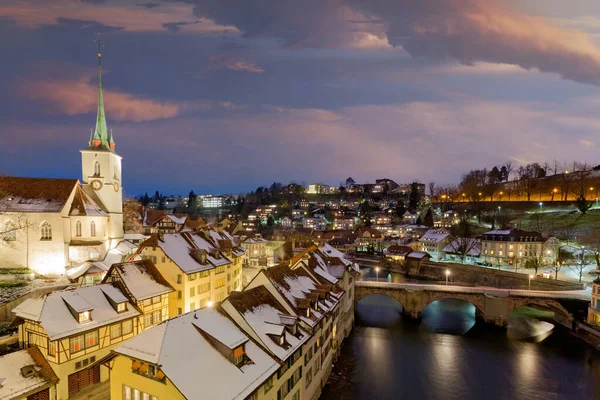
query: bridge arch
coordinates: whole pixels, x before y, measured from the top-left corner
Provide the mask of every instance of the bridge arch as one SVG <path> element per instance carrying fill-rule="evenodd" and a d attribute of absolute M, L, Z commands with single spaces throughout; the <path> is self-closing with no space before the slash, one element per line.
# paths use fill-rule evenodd
<path fill-rule="evenodd" d="M 475 307 L 475 314 L 477 318 L 485 320 L 485 306 L 479 297 L 467 294 L 455 293 L 436 293 L 429 296 L 423 303 L 423 310 L 431 304 L 437 301 L 446 299 L 451 300 L 458 300 L 463 301 L 472 305 Z"/>
<path fill-rule="evenodd" d="M 533 308 L 538 308 L 551 311 L 555 313 L 555 319 L 563 319 L 570 322 L 574 321 L 573 315 L 559 302 L 555 300 L 547 299 L 542 299 L 521 298 L 512 300 L 509 304 L 508 310 L 508 317 L 517 309 L 521 307 L 525 307 L 529 306 Z"/>

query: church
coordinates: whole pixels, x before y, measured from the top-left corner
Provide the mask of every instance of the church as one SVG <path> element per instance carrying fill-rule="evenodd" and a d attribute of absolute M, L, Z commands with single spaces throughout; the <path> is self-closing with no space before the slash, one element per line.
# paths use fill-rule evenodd
<path fill-rule="evenodd" d="M 29 178 L 0 176 L 0 268 L 29 268 L 39 275 L 53 277 L 64 275 L 66 268 L 88 260 L 102 260 L 109 249 L 115 247 L 123 238 L 122 179 L 122 158 L 115 151 L 115 144 L 112 134 L 108 132 L 103 101 L 101 54 L 98 51 L 98 102 L 96 124 L 86 148 L 81 150 L 82 164 L 82 179 Z"/>

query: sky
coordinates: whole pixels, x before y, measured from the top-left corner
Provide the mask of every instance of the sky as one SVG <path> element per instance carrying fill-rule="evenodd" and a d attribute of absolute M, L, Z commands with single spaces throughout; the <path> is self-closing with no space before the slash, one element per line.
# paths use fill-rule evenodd
<path fill-rule="evenodd" d="M 321 182 L 337 185 L 351 175 L 359 183 L 386 177 L 402 182 L 454 183 L 469 169 L 497 166 L 510 159 L 514 164 L 576 160 L 600 165 L 600 1 L 592 0 L 232 0 L 3 0 L 0 6 L 0 173 L 6 175 L 80 178 L 80 150 L 85 148 L 95 122 L 97 49 L 94 34 L 101 33 L 103 81 L 108 128 L 113 130 L 117 153 L 123 157 L 123 187 L 129 196 L 159 190 L 166 194 L 245 192 L 273 182 Z"/>

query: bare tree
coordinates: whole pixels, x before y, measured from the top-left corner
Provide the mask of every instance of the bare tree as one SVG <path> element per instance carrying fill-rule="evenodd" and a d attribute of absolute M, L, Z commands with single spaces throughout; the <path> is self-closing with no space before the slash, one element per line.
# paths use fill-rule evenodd
<path fill-rule="evenodd" d="M 429 182 L 428 184 L 429 192 L 431 199 L 431 201 L 433 204 L 436 193 L 436 187 L 435 182 Z"/>
<path fill-rule="evenodd" d="M 452 227 L 451 232 L 454 238 L 448 245 L 451 250 L 460 257 L 462 263 L 464 263 L 466 257 L 474 252 L 480 245 L 480 241 L 475 236 L 474 228 L 468 221 L 467 216 L 461 216 L 460 223 Z"/>
<path fill-rule="evenodd" d="M 589 264 L 589 260 L 586 256 L 584 247 L 582 247 L 581 250 L 579 257 L 576 256 L 574 261 L 575 261 L 574 265 L 570 265 L 569 268 L 578 274 L 579 282 L 580 283 L 581 283 L 585 267 Z"/>
<path fill-rule="evenodd" d="M 507 172 L 505 178 L 506 182 L 508 182 L 510 177 L 511 172 L 513 171 L 514 165 L 512 161 L 509 160 L 504 163 L 503 167 L 505 167 Z"/>

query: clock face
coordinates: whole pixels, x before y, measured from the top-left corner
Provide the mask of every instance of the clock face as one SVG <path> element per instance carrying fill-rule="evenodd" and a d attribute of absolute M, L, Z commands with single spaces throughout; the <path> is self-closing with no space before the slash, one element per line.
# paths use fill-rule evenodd
<path fill-rule="evenodd" d="M 119 182 L 114 182 L 113 185 L 114 191 L 117 192 L 118 192 L 120 187 Z"/>
<path fill-rule="evenodd" d="M 102 187 L 102 182 L 98 180 L 95 180 L 91 182 L 92 188 L 95 190 L 100 190 Z"/>

